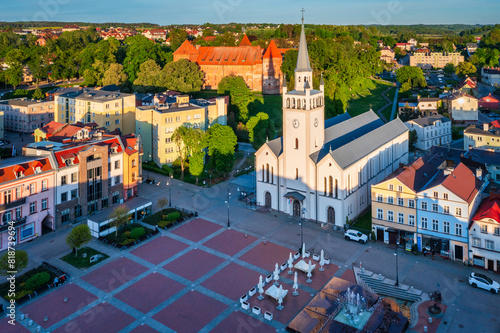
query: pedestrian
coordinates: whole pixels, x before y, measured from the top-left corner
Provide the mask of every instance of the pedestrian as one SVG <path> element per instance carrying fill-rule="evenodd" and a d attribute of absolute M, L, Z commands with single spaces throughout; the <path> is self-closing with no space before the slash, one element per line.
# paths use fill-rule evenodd
<path fill-rule="evenodd" d="M 432 260 L 434 260 L 435 249 L 433 247 L 432 252 Z"/>
<path fill-rule="evenodd" d="M 424 257 L 426 257 L 427 250 L 424 246 L 423 253 Z"/>

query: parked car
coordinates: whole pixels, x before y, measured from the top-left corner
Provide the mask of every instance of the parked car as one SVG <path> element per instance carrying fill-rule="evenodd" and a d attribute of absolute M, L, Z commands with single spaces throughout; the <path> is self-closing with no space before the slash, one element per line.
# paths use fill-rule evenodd
<path fill-rule="evenodd" d="M 481 288 L 489 291 L 494 294 L 498 293 L 500 289 L 500 284 L 483 274 L 472 272 L 469 277 L 469 283 L 472 287 L 477 288 Z"/>
<path fill-rule="evenodd" d="M 351 240 L 356 241 L 362 243 L 366 243 L 368 239 L 368 236 L 362 233 L 357 230 L 351 229 L 350 229 L 346 231 L 344 235 L 346 240 Z"/>

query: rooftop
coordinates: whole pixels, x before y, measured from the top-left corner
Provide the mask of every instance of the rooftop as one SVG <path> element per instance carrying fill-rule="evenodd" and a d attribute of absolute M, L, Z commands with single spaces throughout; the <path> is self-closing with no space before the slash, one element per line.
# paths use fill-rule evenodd
<path fill-rule="evenodd" d="M 436 116 L 431 116 L 420 118 L 410 120 L 405 123 L 414 123 L 420 125 L 421 127 L 425 127 L 433 125 L 438 121 L 442 121 L 440 122 L 445 123 L 452 121 L 451 120 L 441 115 L 434 115 Z"/>

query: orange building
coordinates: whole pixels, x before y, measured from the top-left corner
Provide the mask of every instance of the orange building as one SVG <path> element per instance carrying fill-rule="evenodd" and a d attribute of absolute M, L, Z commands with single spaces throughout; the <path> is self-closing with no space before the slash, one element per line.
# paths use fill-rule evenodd
<path fill-rule="evenodd" d="M 238 47 L 212 47 L 194 46 L 190 41 L 186 40 L 174 53 L 174 61 L 181 59 L 187 59 L 198 64 L 205 75 L 204 89 L 217 89 L 219 83 L 224 77 L 233 75 L 243 77 L 249 88 L 253 91 L 261 91 L 265 94 L 280 94 L 282 91 L 283 75 L 281 71 L 281 66 L 284 53 L 289 49 L 279 49 L 276 45 L 274 41 L 271 41 L 266 51 L 259 46 L 252 46 L 247 36 L 244 35 Z"/>

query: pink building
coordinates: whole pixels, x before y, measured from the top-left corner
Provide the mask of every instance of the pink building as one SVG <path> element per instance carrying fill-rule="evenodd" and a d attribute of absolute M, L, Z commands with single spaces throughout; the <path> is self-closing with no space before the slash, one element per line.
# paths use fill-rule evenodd
<path fill-rule="evenodd" d="M 0 251 L 6 250 L 8 246 L 9 227 L 13 227 L 16 233 L 15 238 L 15 243 L 20 244 L 40 236 L 44 233 L 55 229 L 53 221 L 54 209 L 54 188 L 55 170 L 53 164 L 48 156 L 23 156 L 0 161 Z"/>

